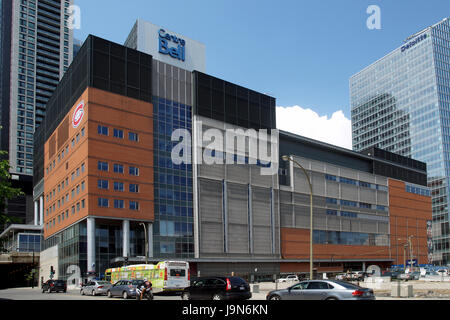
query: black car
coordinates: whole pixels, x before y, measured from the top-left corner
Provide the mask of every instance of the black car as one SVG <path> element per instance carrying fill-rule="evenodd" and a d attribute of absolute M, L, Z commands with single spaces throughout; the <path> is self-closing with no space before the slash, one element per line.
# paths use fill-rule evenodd
<path fill-rule="evenodd" d="M 42 293 L 47 292 L 47 293 L 56 292 L 62 292 L 66 293 L 67 291 L 67 282 L 64 280 L 49 280 L 42 284 Z"/>
<path fill-rule="evenodd" d="M 252 295 L 249 284 L 243 279 L 239 277 L 201 277 L 192 282 L 191 286 L 184 289 L 181 298 L 184 300 L 241 300 L 250 299 Z"/>
<path fill-rule="evenodd" d="M 396 280 L 400 278 L 399 277 L 402 272 L 398 271 L 383 271 L 382 273 L 382 277 L 391 277 L 392 280 Z"/>

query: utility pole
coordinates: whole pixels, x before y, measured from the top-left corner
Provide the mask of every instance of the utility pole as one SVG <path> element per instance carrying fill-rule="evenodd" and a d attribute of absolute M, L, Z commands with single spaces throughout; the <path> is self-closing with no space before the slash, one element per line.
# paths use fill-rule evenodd
<path fill-rule="evenodd" d="M 407 244 L 404 244 L 404 268 L 405 270 L 404 270 L 406 274 L 406 253 Z"/>
<path fill-rule="evenodd" d="M 148 235 L 147 236 L 147 231 L 145 223 L 140 223 L 141 226 L 143 226 L 145 235 L 145 260 L 147 265 L 148 263 L 148 256 L 149 246 L 147 237 Z"/>
<path fill-rule="evenodd" d="M 413 266 L 413 251 L 411 238 L 412 240 L 413 236 L 409 236 L 408 239 L 409 248 L 410 258 L 410 265 L 411 267 L 410 272 L 412 272 Z"/>

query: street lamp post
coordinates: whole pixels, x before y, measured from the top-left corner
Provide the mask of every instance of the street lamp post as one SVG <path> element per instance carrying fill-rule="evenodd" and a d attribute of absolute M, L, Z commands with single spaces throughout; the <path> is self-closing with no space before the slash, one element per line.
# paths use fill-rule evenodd
<path fill-rule="evenodd" d="M 145 259 L 147 265 L 148 263 L 148 245 L 147 232 L 146 228 L 145 223 L 139 223 L 144 227 L 145 237 Z"/>
<path fill-rule="evenodd" d="M 412 272 L 413 268 L 413 252 L 412 243 L 411 239 L 415 236 L 412 235 L 408 237 L 409 250 L 410 258 L 410 268 L 411 266 L 410 272 Z"/>
<path fill-rule="evenodd" d="M 282 156 L 283 161 L 289 162 L 288 161 L 294 162 L 293 163 L 295 164 L 302 170 L 306 177 L 309 185 L 310 191 L 310 280 L 313 280 L 313 191 L 310 176 L 304 167 L 299 163 L 292 157 L 286 155 Z"/>

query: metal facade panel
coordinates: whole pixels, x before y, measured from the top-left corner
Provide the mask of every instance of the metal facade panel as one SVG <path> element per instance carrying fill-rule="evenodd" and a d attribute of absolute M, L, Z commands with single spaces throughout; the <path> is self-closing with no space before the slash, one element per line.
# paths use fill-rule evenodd
<path fill-rule="evenodd" d="M 311 176 L 312 183 L 313 189 L 313 194 L 315 195 L 326 196 L 325 187 L 325 175 L 321 173 L 319 173 L 313 172 Z"/>
<path fill-rule="evenodd" d="M 250 180 L 249 176 L 250 172 L 248 165 L 241 165 L 235 164 L 233 165 L 227 165 L 226 168 L 227 180 L 235 182 L 243 183 L 244 184 L 248 184 Z"/>
<path fill-rule="evenodd" d="M 326 181 L 326 196 L 332 198 L 338 198 L 340 197 L 339 184 L 339 183 L 332 181 Z"/>
<path fill-rule="evenodd" d="M 215 181 L 199 179 L 199 204 L 200 242 L 200 254 L 207 253 L 219 253 L 223 252 L 224 240 L 222 209 L 222 185 L 220 181 Z"/>
<path fill-rule="evenodd" d="M 208 165 L 204 164 L 205 165 L 198 165 L 198 176 L 201 177 L 215 179 L 224 179 L 225 177 L 225 166 L 216 164 L 212 165 Z"/>
<path fill-rule="evenodd" d="M 356 186 L 349 185 L 345 184 L 341 184 L 341 198 L 347 200 L 358 201 L 358 187 Z"/>
<path fill-rule="evenodd" d="M 360 188 L 360 202 L 369 203 L 376 203 L 376 190 L 364 188 Z"/>

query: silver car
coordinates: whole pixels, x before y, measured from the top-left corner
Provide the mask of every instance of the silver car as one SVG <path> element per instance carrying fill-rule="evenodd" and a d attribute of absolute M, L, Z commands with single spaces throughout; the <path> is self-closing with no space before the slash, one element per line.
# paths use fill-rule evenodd
<path fill-rule="evenodd" d="M 118 281 L 107 290 L 107 296 L 110 298 L 117 296 L 120 296 L 125 299 L 132 298 L 134 298 L 136 294 L 136 287 L 141 284 L 144 280 L 122 280 Z"/>
<path fill-rule="evenodd" d="M 91 296 L 100 295 L 106 295 L 108 290 L 112 285 L 110 282 L 105 281 L 101 281 L 93 280 L 95 281 L 90 281 L 84 285 L 82 287 L 80 290 L 80 294 L 83 295 L 93 295 Z"/>
<path fill-rule="evenodd" d="M 268 293 L 266 299 L 269 300 L 376 300 L 372 289 L 363 288 L 353 284 L 346 282 L 334 280 L 312 280 L 310 281 L 304 281 L 296 284 L 286 289 L 272 291 Z"/>

